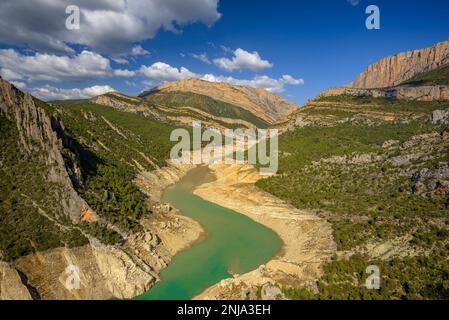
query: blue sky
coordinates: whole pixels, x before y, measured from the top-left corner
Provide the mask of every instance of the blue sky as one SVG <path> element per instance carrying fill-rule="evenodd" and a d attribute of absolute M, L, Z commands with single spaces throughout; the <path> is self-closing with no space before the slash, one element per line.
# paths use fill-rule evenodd
<path fill-rule="evenodd" d="M 210 79 L 265 87 L 300 105 L 326 88 L 342 85 L 351 81 L 370 64 L 383 57 L 403 51 L 422 48 L 449 39 L 449 2 L 444 0 L 418 1 L 351 1 L 347 0 L 271 1 L 199 0 L 169 1 L 168 5 L 156 0 L 128 0 L 140 5 L 130 16 L 117 16 L 122 9 L 110 4 L 109 0 L 99 0 L 101 8 L 83 7 L 85 1 L 79 1 L 81 12 L 81 34 L 76 35 L 60 29 L 65 17 L 62 11 L 60 19 L 42 26 L 33 22 L 33 14 L 16 5 L 23 0 L 15 0 L 16 12 L 14 27 L 7 23 L 8 16 L 3 17 L 0 3 L 0 17 L 4 24 L 0 28 L 0 72 L 3 77 L 44 98 L 53 97 L 95 94 L 98 90 L 84 90 L 96 86 L 115 89 L 131 96 L 162 82 L 193 76 L 203 78 L 208 74 Z M 367 30 L 365 26 L 365 8 L 373 3 L 380 8 L 381 30 Z M 49 1 L 35 0 L 41 3 L 41 16 L 48 12 L 61 12 L 60 2 L 49 8 Z M 98 25 L 98 9 L 111 11 L 112 23 Z M 15 27 L 25 30 L 32 28 L 36 33 L 32 39 L 21 36 L 14 39 Z M 146 13 L 142 18 L 138 12 L 151 7 L 157 13 Z M 157 20 L 157 23 L 137 25 L 136 21 Z M 69 75 L 70 69 L 77 69 L 77 74 Z M 234 58 L 239 47 L 241 56 Z M 48 63 L 51 67 L 40 71 Z M 76 67 L 86 63 L 85 69 Z M 165 16 L 159 12 L 168 12 Z"/>

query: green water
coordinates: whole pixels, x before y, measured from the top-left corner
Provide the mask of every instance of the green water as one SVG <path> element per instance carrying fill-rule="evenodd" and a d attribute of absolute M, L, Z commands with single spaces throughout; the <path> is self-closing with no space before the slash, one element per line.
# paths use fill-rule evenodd
<path fill-rule="evenodd" d="M 142 300 L 151 300 L 190 299 L 212 285 L 223 279 L 231 277 L 231 273 L 242 274 L 253 270 L 270 260 L 280 247 L 280 240 L 273 231 L 234 211 L 227 209 L 204 200 L 192 194 L 192 188 L 209 180 L 210 176 L 208 169 L 204 167 L 200 167 L 189 172 L 187 176 L 174 186 L 166 190 L 164 194 L 164 201 L 170 203 L 185 215 L 200 223 L 207 232 L 207 237 L 202 241 L 176 255 L 167 267 L 161 273 L 161 280 L 148 292 L 136 298 Z"/>

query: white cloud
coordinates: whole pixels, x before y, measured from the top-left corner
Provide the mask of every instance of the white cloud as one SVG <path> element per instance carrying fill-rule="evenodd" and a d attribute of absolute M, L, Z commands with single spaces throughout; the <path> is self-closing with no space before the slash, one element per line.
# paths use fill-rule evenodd
<path fill-rule="evenodd" d="M 209 59 L 207 54 L 205 53 L 201 53 L 203 54 L 191 54 L 191 57 L 207 64 L 211 64 L 211 61 Z"/>
<path fill-rule="evenodd" d="M 27 84 L 23 82 L 19 81 L 11 81 L 12 84 L 21 90 L 22 90 L 22 91 L 27 89 Z"/>
<path fill-rule="evenodd" d="M 227 53 L 231 53 L 232 51 L 232 49 L 224 45 L 220 45 L 220 47 L 223 51 L 223 52 Z"/>
<path fill-rule="evenodd" d="M 19 80 L 23 78 L 22 75 L 14 71 L 7 68 L 0 68 L 0 76 L 1 76 L 5 79 L 11 81 L 15 81 Z M 1 61 L 1 57 L 0 55 L 0 59 Z M 1 67 L 1 63 L 0 65 Z"/>
<path fill-rule="evenodd" d="M 235 70 L 245 69 L 249 69 L 255 71 L 259 70 L 273 67 L 273 65 L 267 60 L 262 59 L 257 51 L 251 52 L 246 51 L 240 48 L 239 48 L 234 51 L 234 55 L 232 59 L 226 58 L 220 58 L 214 59 L 214 63 L 219 67 L 227 71 L 231 72 Z"/>
<path fill-rule="evenodd" d="M 142 46 L 138 45 L 132 48 L 131 53 L 132 56 L 141 56 L 150 55 L 150 52 L 144 49 Z"/>
<path fill-rule="evenodd" d="M 146 80 L 142 81 L 142 83 L 145 88 L 152 88 L 161 83 L 157 83 L 157 82 L 150 80 Z"/>
<path fill-rule="evenodd" d="M 24 55 L 12 49 L 4 49 L 0 51 L 0 72 L 3 77 L 8 80 L 21 80 L 34 81 L 38 80 L 55 81 L 73 80 L 76 81 L 96 79 L 113 76 L 128 77 L 132 77 L 135 73 L 132 71 L 119 69 L 115 70 L 111 68 L 110 60 L 96 53 L 89 51 L 85 51 L 73 56 L 60 56 L 48 54 L 35 53 L 34 55 Z"/>
<path fill-rule="evenodd" d="M 196 74 L 184 67 L 179 68 L 173 67 L 165 63 L 161 62 L 157 62 L 149 66 L 142 66 L 139 71 L 142 74 L 148 78 L 153 82 L 157 83 L 175 81 L 192 78 L 196 77 Z"/>
<path fill-rule="evenodd" d="M 119 64 L 129 64 L 129 61 L 127 59 L 123 58 L 112 58 L 113 61 Z"/>
<path fill-rule="evenodd" d="M 222 76 L 218 76 L 211 74 L 206 74 L 201 77 L 201 79 L 212 82 L 223 82 L 235 85 L 247 86 L 255 88 L 262 88 L 270 92 L 275 93 L 281 93 L 285 91 L 285 85 L 300 85 L 305 82 L 301 79 L 295 79 L 289 75 L 285 75 L 278 79 L 274 79 L 269 77 L 265 75 L 261 76 L 257 76 L 252 79 L 238 79 L 231 77 Z"/>
<path fill-rule="evenodd" d="M 282 80 L 285 84 L 292 85 L 300 85 L 304 84 L 304 80 L 302 79 L 296 79 L 289 75 L 284 75 L 282 76 Z"/>
<path fill-rule="evenodd" d="M 107 53 L 114 55 L 130 54 L 135 43 L 154 37 L 159 29 L 163 29 L 176 32 L 185 25 L 192 23 L 202 23 L 210 26 L 220 19 L 221 15 L 218 11 L 218 0 L 94 0 L 80 0 L 74 2 L 80 7 L 81 19 L 80 30 L 68 30 L 65 26 L 65 22 L 68 16 L 65 12 L 67 6 L 74 4 L 73 0 L 33 0 L 32 6 L 29 0 L 1 0 L 0 5 L 0 42 L 20 46 L 29 46 L 34 49 L 46 52 L 74 53 L 73 49 L 67 44 L 75 44 L 87 46 L 98 52 Z"/>
<path fill-rule="evenodd" d="M 31 94 L 37 97 L 42 100 L 48 101 L 57 100 L 84 99 L 88 99 L 96 96 L 115 91 L 113 88 L 107 85 L 101 86 L 94 86 L 81 89 L 77 88 L 69 89 L 63 89 L 50 86 L 46 86 L 32 89 Z"/>
<path fill-rule="evenodd" d="M 304 80 L 295 78 L 290 75 L 284 75 L 278 79 L 271 78 L 265 75 L 257 76 L 252 79 L 236 79 L 236 78 L 219 75 L 209 74 L 196 74 L 184 67 L 177 68 L 162 62 L 157 62 L 150 66 L 142 66 L 138 72 L 148 78 L 142 82 L 145 87 L 153 87 L 161 83 L 181 80 L 193 78 L 196 78 L 212 82 L 223 82 L 238 85 L 247 86 L 255 88 L 262 88 L 274 93 L 280 93 L 285 91 L 285 85 L 293 85 L 295 86 L 304 84 Z"/>
<path fill-rule="evenodd" d="M 124 69 L 115 69 L 117 70 L 113 70 L 113 72 L 112 72 L 114 76 L 123 77 L 133 77 L 137 74 L 135 73 L 137 72 Z"/>
<path fill-rule="evenodd" d="M 126 80 L 125 83 L 127 86 L 134 87 L 138 85 L 135 83 L 135 82 Z"/>

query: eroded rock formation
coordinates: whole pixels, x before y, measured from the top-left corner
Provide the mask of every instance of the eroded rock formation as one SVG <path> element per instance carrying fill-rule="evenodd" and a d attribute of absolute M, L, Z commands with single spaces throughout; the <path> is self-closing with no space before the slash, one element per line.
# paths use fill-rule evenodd
<path fill-rule="evenodd" d="M 400 84 L 419 74 L 435 70 L 449 64 L 449 39 L 428 48 L 400 53 L 396 55 L 385 58 L 371 65 L 351 83 L 346 87 L 355 88 L 368 89 L 392 87 Z"/>

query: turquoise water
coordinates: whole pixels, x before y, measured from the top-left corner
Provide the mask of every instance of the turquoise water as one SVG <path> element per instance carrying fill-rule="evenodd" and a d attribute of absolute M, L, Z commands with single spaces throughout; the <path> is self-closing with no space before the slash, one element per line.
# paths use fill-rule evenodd
<path fill-rule="evenodd" d="M 281 243 L 276 234 L 270 229 L 234 211 L 227 209 L 204 200 L 192 194 L 192 188 L 205 182 L 210 176 L 207 168 L 201 167 L 192 170 L 187 176 L 174 186 L 167 189 L 164 194 L 163 199 L 179 210 L 185 215 L 200 223 L 207 232 L 207 237 L 202 241 L 176 255 L 167 267 L 161 273 L 161 280 L 150 291 L 136 298 L 142 300 L 153 300 L 190 299 L 212 285 L 236 273 L 240 274 L 248 272 L 267 262 L 279 250 Z"/>

